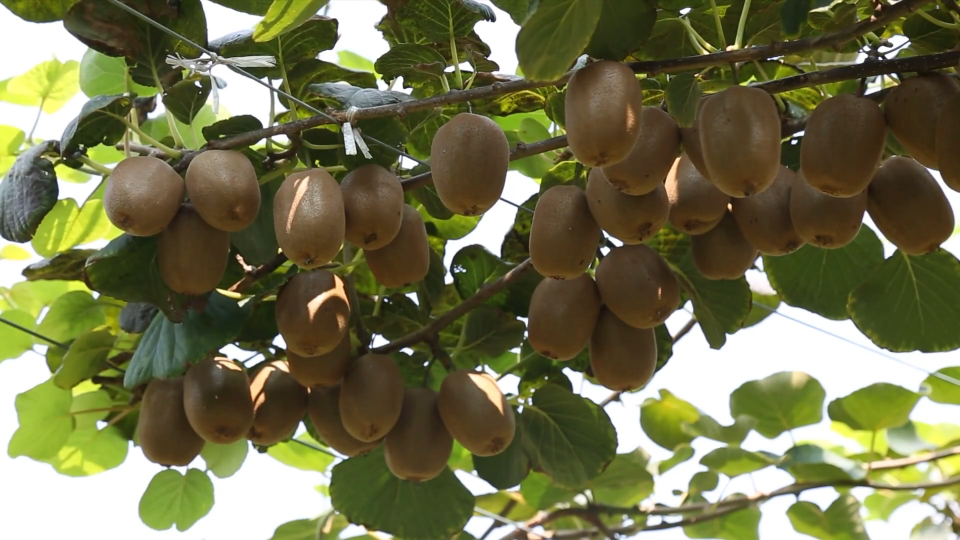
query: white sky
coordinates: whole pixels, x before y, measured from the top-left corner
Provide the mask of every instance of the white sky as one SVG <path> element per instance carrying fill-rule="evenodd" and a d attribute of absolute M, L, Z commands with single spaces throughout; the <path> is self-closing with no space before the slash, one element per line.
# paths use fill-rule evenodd
<path fill-rule="evenodd" d="M 326 482 L 322 475 L 290 468 L 265 455 L 249 454 L 242 471 L 227 480 L 214 479 L 216 504 L 211 512 L 185 533 L 152 531 L 140 522 L 137 511 L 140 495 L 160 467 L 149 462 L 133 447 L 123 466 L 91 477 L 71 478 L 59 475 L 49 466 L 23 457 L 13 460 L 0 452 L 0 538 L 95 538 L 109 540 L 173 538 L 184 540 L 268 539 L 278 525 L 296 519 L 316 517 L 330 504 L 313 486 Z M 642 446 L 658 460 L 671 455 L 646 439 L 639 426 L 639 403 L 665 388 L 725 423 L 729 422 L 729 394 L 742 383 L 781 371 L 802 370 L 822 381 L 828 401 L 875 382 L 891 382 L 916 391 L 926 374 L 775 315 L 758 326 L 729 337 L 722 351 L 711 350 L 697 329 L 676 346 L 670 365 L 658 374 L 648 388 L 606 408 L 619 433 L 620 453 Z M 0 8 L 0 49 L 8 51 L 0 67 L 0 81 L 51 58 L 80 60 L 85 49 L 57 23 L 38 25 L 27 23 Z M 374 60 L 388 49 L 374 26 L 386 9 L 376 0 L 333 0 L 330 15 L 340 20 L 340 39 L 336 47 Z M 29 352 L 24 357 L 0 363 L 0 440 L 4 449 L 17 425 L 14 397 L 50 377 L 42 356 Z M 461 247 L 478 242 L 497 254 L 504 234 L 513 224 L 515 209 L 501 202 L 485 215 L 477 230 L 462 240 L 448 243 L 448 258 Z M 230 86 L 221 93 L 221 105 L 234 114 L 253 114 L 266 121 L 268 103 L 265 89 L 222 71 Z M 493 49 L 492 57 L 506 73 L 515 73 L 514 41 L 518 27 L 500 10 L 497 24 L 479 23 L 476 31 Z M 761 539 L 810 538 L 796 533 L 783 514 L 795 500 L 783 497 L 762 505 Z M 915 502 L 897 512 L 889 524 L 870 522 L 867 529 L 875 540 L 908 538 L 911 527 L 930 511 Z M 213 38 L 255 24 L 257 19 L 205 2 L 209 34 Z M 850 322 L 834 322 L 783 305 L 781 312 L 878 351 Z M 36 137 L 59 139 L 65 125 L 77 114 L 85 99 L 80 93 L 61 112 L 41 118 Z M 696 459 L 672 470 L 658 481 L 657 502 L 677 503 L 670 490 L 685 488 L 690 476 L 699 469 Z M 960 363 L 960 352 L 937 354 L 899 354 L 896 358 L 929 371 Z M 0 123 L 29 130 L 37 110 L 0 102 Z M 956 421 L 957 409 L 922 400 L 913 417 L 926 422 Z M 503 197 L 521 203 L 537 190 L 535 182 L 512 171 Z M 773 490 L 791 481 L 786 473 L 769 468 L 753 476 L 759 490 Z M 790 446 L 785 434 L 771 443 L 753 432 L 743 446 L 748 449 L 783 452 Z M 9 286 L 21 279 L 22 261 L 0 261 L 0 285 Z M 61 184 L 61 198 L 71 196 L 81 201 L 96 184 L 92 181 L 85 185 Z M 827 424 L 795 430 L 797 439 L 832 438 Z M 837 496 L 830 490 L 819 490 L 802 496 L 825 507 Z M 725 488 L 725 493 L 755 491 L 746 475 Z M 653 540 L 685 538 L 680 530 L 645 533 L 642 538 Z M 587 384 L 582 395 L 600 401 L 609 391 Z M 490 524 L 487 518 L 474 518 L 467 530 L 478 535 Z M 667 323 L 674 333 L 689 317 L 681 310 Z M 491 490 L 484 482 L 466 477 L 467 484 L 478 493 Z M 960 254 L 960 241 L 956 235 L 945 247 Z M 960 209 L 960 195 L 949 191 L 954 207 Z M 694 447 L 708 449 L 716 446 L 699 440 Z M 336 61 L 335 53 L 325 52 L 321 58 Z M 581 380 L 573 375 L 575 389 Z"/>

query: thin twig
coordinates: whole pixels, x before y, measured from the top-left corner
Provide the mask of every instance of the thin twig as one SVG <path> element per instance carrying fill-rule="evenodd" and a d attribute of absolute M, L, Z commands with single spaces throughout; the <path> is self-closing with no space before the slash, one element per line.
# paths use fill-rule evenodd
<path fill-rule="evenodd" d="M 244 277 L 229 288 L 228 291 L 233 292 L 243 292 L 262 278 L 271 273 L 281 266 L 287 261 L 287 257 L 283 253 L 279 253 L 270 261 L 253 269 L 252 271 L 246 273 Z"/>

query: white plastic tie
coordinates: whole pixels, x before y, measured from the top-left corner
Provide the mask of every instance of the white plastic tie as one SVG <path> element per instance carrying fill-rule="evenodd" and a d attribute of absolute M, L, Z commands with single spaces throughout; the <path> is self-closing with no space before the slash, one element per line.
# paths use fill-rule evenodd
<path fill-rule="evenodd" d="M 360 151 L 366 159 L 372 159 L 372 156 L 367 145 L 364 140 L 359 129 L 355 129 L 353 125 L 355 121 L 356 113 L 361 110 L 355 106 L 350 106 L 345 112 L 347 121 L 341 126 L 344 139 L 344 147 L 347 155 L 357 155 L 357 148 L 359 147 Z"/>
<path fill-rule="evenodd" d="M 211 90 L 213 101 L 213 114 L 219 114 L 219 94 L 218 89 L 226 87 L 220 79 L 212 75 L 211 70 L 218 65 L 224 65 L 242 68 L 262 68 L 275 67 L 276 59 L 272 56 L 256 55 L 227 58 L 212 53 L 209 58 L 185 59 L 180 54 L 166 56 L 166 63 L 171 66 L 188 70 L 191 76 L 195 74 L 211 78 Z"/>

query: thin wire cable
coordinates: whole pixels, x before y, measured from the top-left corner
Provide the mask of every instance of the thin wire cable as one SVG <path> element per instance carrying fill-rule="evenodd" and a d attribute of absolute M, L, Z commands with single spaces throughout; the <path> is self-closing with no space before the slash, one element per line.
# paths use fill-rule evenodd
<path fill-rule="evenodd" d="M 517 522 L 506 518 L 498 514 L 491 512 L 480 507 L 476 506 L 473 510 L 477 513 L 506 525 L 512 526 L 527 533 L 535 535 L 542 538 L 544 536 L 536 532 L 522 523 Z"/>
<path fill-rule="evenodd" d="M 219 56 L 214 53 L 175 31 L 117 0 L 106 0 L 111 4 L 143 21 L 180 40 L 213 58 Z M 277 94 L 281 95 L 303 107 L 317 115 L 335 123 L 339 123 L 331 116 L 282 90 L 276 88 L 239 67 L 229 64 L 223 64 L 235 72 L 255 82 Z M 429 166 L 429 164 L 369 135 L 363 135 L 363 137 L 399 155 L 409 159 L 419 164 Z"/>
<path fill-rule="evenodd" d="M 69 347 L 61 343 L 11 321 L 0 317 L 0 322 L 30 335 L 47 342 L 62 349 L 67 350 Z"/>
<path fill-rule="evenodd" d="M 499 200 L 500 200 L 506 203 L 519 209 L 521 209 L 530 213 L 534 213 L 534 210 L 528 208 L 521 205 L 508 200 L 502 197 L 501 196 Z"/>

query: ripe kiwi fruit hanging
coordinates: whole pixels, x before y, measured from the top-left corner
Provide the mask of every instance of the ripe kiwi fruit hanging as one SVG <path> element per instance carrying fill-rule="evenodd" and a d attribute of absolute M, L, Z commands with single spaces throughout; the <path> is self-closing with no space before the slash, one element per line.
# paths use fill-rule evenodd
<path fill-rule="evenodd" d="M 757 249 L 748 242 L 740 230 L 732 213 L 728 212 L 715 228 L 702 235 L 691 237 L 691 251 L 696 268 L 708 279 L 715 280 L 731 280 L 743 277 L 745 273 L 753 264 L 758 254 Z"/>
<path fill-rule="evenodd" d="M 796 174 L 786 167 L 781 165 L 780 172 L 772 185 L 765 191 L 748 197 L 731 199 L 732 214 L 742 234 L 761 254 L 776 256 L 791 253 L 805 244 L 795 230 L 790 215 L 791 190 L 796 180 Z"/>
<path fill-rule="evenodd" d="M 925 167 L 912 158 L 895 156 L 888 159 L 881 165 L 868 189 L 867 210 L 882 234 L 903 252 L 910 255 L 921 255 L 934 251 L 953 234 L 955 219 L 951 206 L 942 189 Z"/>
<path fill-rule="evenodd" d="M 732 197 L 744 197 L 764 191 L 773 182 L 779 171 L 781 150 L 780 119 L 776 104 L 770 95 L 762 89 L 741 86 L 732 86 L 704 101 L 699 117 L 698 127 L 700 134 L 701 151 L 710 181 L 723 192 Z"/>
<path fill-rule="evenodd" d="M 216 288 L 226 272 L 229 259 L 230 239 L 229 234 L 208 224 L 190 205 L 182 205 L 177 215 L 170 224 L 159 236 L 157 246 L 157 258 L 162 279 L 171 290 L 185 295 L 199 295 L 207 293 Z"/>
<path fill-rule="evenodd" d="M 320 386 L 327 387 L 339 384 L 350 365 L 351 341 L 350 335 L 347 331 L 335 348 L 329 352 L 315 357 L 303 357 L 289 350 L 287 352 L 287 360 L 291 376 L 302 386 L 308 387 Z"/>
<path fill-rule="evenodd" d="M 286 361 L 273 361 L 259 368 L 251 380 L 249 389 L 254 409 L 254 420 L 247 437 L 255 444 L 265 446 L 273 445 L 290 437 L 294 432 L 306 414 L 308 398 L 308 390 L 302 386 L 291 376 Z"/>
<path fill-rule="evenodd" d="M 565 125 L 570 150 L 581 163 L 591 167 L 611 166 L 621 161 L 630 154 L 640 133 L 642 118 L 642 94 L 640 85 L 634 73 L 623 63 L 605 60 L 600 60 L 575 71 L 567 84 L 565 99 Z"/>
<path fill-rule="evenodd" d="M 601 235 L 599 226 L 591 213 L 585 192 L 578 187 L 569 185 L 558 185 L 550 188 L 541 194 L 537 202 L 532 220 L 529 241 L 529 252 L 532 263 L 537 272 L 544 276 L 559 279 L 571 279 L 583 274 L 594 259 Z"/>
<path fill-rule="evenodd" d="M 247 157 L 241 152 L 230 150 L 206 150 L 194 157 L 190 162 L 185 175 L 186 188 L 191 202 L 203 219 L 213 227 L 228 232 L 237 232 L 252 224 L 259 212 L 261 201 L 260 189 L 255 170 Z"/>
<path fill-rule="evenodd" d="M 340 277 L 324 270 L 314 270 L 296 274 L 279 290 L 275 307 L 275 313 L 278 330 L 286 343 L 288 350 L 304 357 L 314 357 L 329 353 L 347 336 L 351 309 L 348 300 L 344 282 Z"/>
<path fill-rule="evenodd" d="M 944 106 L 937 124 L 936 146 L 939 171 L 945 184 L 955 191 L 960 192 L 960 141 L 960 93 L 949 100 Z"/>
<path fill-rule="evenodd" d="M 469 113 L 460 113 L 438 129 L 432 141 L 431 150 L 431 162 L 432 180 L 441 201 L 452 213 L 468 216 L 482 215 L 499 200 L 503 191 L 510 158 L 509 143 L 503 130 L 492 120 L 486 117 Z"/>
<path fill-rule="evenodd" d="M 843 94 L 829 98 L 818 105 L 808 119 L 800 151 L 800 164 L 808 183 L 823 193 L 837 197 L 849 197 L 859 194 L 867 188 L 880 163 L 885 146 L 887 130 L 883 112 L 873 100 L 848 94 Z"/>
<path fill-rule="evenodd" d="M 189 368 L 184 378 L 184 395 L 183 406 L 188 420 L 193 430 L 206 441 L 218 444 L 228 444 L 244 438 L 252 427 L 254 419 L 254 408 L 249 387 L 249 379 L 241 366 L 226 358 L 219 357 L 204 359 Z"/>
<path fill-rule="evenodd" d="M 954 78 L 942 73 L 936 72 L 903 79 L 900 84 L 892 89 L 885 99 L 883 107 L 887 126 L 895 138 L 913 158 L 926 167 L 934 169 L 938 167 L 936 143 L 936 127 L 946 103 L 960 92 L 960 83 Z"/>
<path fill-rule="evenodd" d="M 170 165 L 158 158 L 146 156 L 137 156 L 127 158 L 118 163 L 111 174 L 107 177 L 103 198 L 104 211 L 111 223 L 128 234 L 135 236 L 152 236 L 158 234 L 169 225 L 179 211 L 184 194 L 184 181 Z"/>
<path fill-rule="evenodd" d="M 537 285 L 531 297 L 528 314 L 528 340 L 533 349 L 542 355 L 555 360 L 564 361 L 572 359 L 582 351 L 588 342 L 601 306 L 600 293 L 593 278 L 586 272 L 575 278 L 564 280 L 545 278 Z"/>
<path fill-rule="evenodd" d="M 410 205 L 404 204 L 402 210 L 402 224 L 396 237 L 384 247 L 374 250 L 365 250 L 364 255 L 368 266 L 375 279 L 383 286 L 389 288 L 399 288 L 423 280 L 429 271 L 430 261 L 430 249 L 424 221 L 419 212 Z"/>
<path fill-rule="evenodd" d="M 726 213 L 731 197 L 722 192 L 699 172 L 687 154 L 681 154 L 674 164 L 667 176 L 665 185 L 669 206 L 668 222 L 675 228 L 690 235 L 703 234 L 715 227 Z"/>
<path fill-rule="evenodd" d="M 619 162 L 602 168 L 602 176 L 616 189 L 628 195 L 643 195 L 660 188 L 680 149 L 680 129 L 675 119 L 657 106 L 643 106 L 641 113 L 641 129 L 633 148 L 627 156 Z"/>
<path fill-rule="evenodd" d="M 663 182 L 659 182 L 655 189 L 643 195 L 629 195 L 618 190 L 605 180 L 603 172 L 598 167 L 590 170 L 586 191 L 590 211 L 598 225 L 608 233 L 626 244 L 639 244 L 653 237 L 666 222 L 669 212 L 669 202 Z"/>
<path fill-rule="evenodd" d="M 827 195 L 815 189 L 808 184 L 801 170 L 795 178 L 790 197 L 790 216 L 795 232 L 807 243 L 823 248 L 831 249 L 843 247 L 852 241 L 859 232 L 867 205 L 867 190 L 852 197 L 843 198 Z"/>
<path fill-rule="evenodd" d="M 343 197 L 340 186 L 328 172 L 320 167 L 291 174 L 283 181 L 274 198 L 274 229 L 280 248 L 287 257 L 302 268 L 315 268 L 330 262 L 339 252 L 344 240 L 346 223 Z"/>
<path fill-rule="evenodd" d="M 696 116 L 692 126 L 680 128 L 682 152 L 687 155 L 693 165 L 703 178 L 709 179 L 709 175 L 704 162 L 702 152 L 700 141 L 700 133 L 698 124 L 703 104 L 710 96 L 702 97 L 698 104 Z"/>
<path fill-rule="evenodd" d="M 342 193 L 345 216 L 345 236 L 346 240 L 363 249 L 379 249 L 390 243 L 399 232 L 402 220 L 404 201 L 403 190 L 398 177 L 388 170 L 378 164 L 366 164 L 348 173 L 343 179 L 340 185 Z"/>
<path fill-rule="evenodd" d="M 184 409 L 184 377 L 178 377 L 170 379 L 153 379 L 147 386 L 141 402 L 138 422 L 139 444 L 146 458 L 151 462 L 166 466 L 187 466 L 200 453 L 204 445 L 204 440 L 192 429 Z"/>
<path fill-rule="evenodd" d="M 487 374 L 466 370 L 459 370 L 448 374 L 441 383 L 438 400 L 438 409 L 444 424 L 450 433 L 465 449 L 478 456 L 490 456 L 498 454 L 508 447 L 515 437 L 516 422 L 513 410 L 494 379 Z"/>
<path fill-rule="evenodd" d="M 613 247 L 608 254 L 601 260 L 596 270 L 596 280 L 600 295 L 606 307 L 622 321 L 636 328 L 652 328 L 664 322 L 677 308 L 680 302 L 680 287 L 677 278 L 665 260 L 652 248 L 643 244 Z"/>
<path fill-rule="evenodd" d="M 399 418 L 404 398 L 404 384 L 401 372 L 390 356 L 380 354 L 368 353 L 356 359 L 351 365 L 341 384 L 339 403 L 342 422 L 345 429 L 353 437 L 364 442 L 372 442 L 382 438 L 393 429 Z"/>
<path fill-rule="evenodd" d="M 656 370 L 658 353 L 654 328 L 643 329 L 630 326 L 615 316 L 608 308 L 604 307 L 599 315 L 596 326 L 590 340 L 590 362 L 593 375 L 602 386 L 615 391 L 628 391 L 640 388 L 648 383 Z"/>
<path fill-rule="evenodd" d="M 400 416 L 394 427 L 387 435 L 384 442 L 384 457 L 389 470 L 397 477 L 407 481 L 418 482 L 428 481 L 438 476 L 445 470 L 453 448 L 453 439 L 441 419 L 438 408 L 438 394 L 430 388 L 405 388 Z"/>
<path fill-rule="evenodd" d="M 338 452 L 348 457 L 364 454 L 380 445 L 382 438 L 369 442 L 360 441 L 349 434 L 344 427 L 341 419 L 339 403 L 341 388 L 339 384 L 331 387 L 314 387 L 309 390 L 308 415 L 317 432 L 326 444 Z"/>

